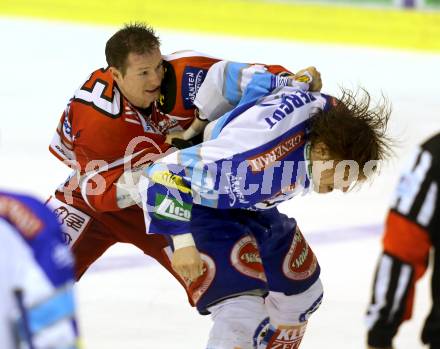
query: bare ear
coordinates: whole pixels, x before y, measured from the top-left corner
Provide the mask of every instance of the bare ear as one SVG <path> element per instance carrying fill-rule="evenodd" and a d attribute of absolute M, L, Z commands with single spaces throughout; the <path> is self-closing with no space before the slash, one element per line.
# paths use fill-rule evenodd
<path fill-rule="evenodd" d="M 122 78 L 122 74 L 118 69 L 114 67 L 110 67 L 109 70 L 113 78 L 116 82 L 119 82 Z"/>
<path fill-rule="evenodd" d="M 331 158 L 331 153 L 329 148 L 324 142 L 320 141 L 318 141 L 312 146 L 311 150 L 312 160 L 330 160 Z"/>

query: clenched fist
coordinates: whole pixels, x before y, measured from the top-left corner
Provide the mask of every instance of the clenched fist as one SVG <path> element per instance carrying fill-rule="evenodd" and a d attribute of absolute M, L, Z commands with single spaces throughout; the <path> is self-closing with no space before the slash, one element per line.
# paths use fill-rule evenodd
<path fill-rule="evenodd" d="M 173 269 L 185 280 L 189 281 L 193 281 L 203 274 L 203 262 L 201 256 L 199 252 L 195 246 L 190 246 L 181 248 L 175 250 L 171 260 Z"/>
<path fill-rule="evenodd" d="M 309 83 L 309 91 L 316 92 L 320 91 L 322 87 L 321 73 L 314 67 L 312 66 L 307 68 L 306 68 L 299 71 L 295 74 L 294 73 L 293 79 L 297 81 Z M 311 80 L 310 82 L 310 78 L 311 76 Z"/>

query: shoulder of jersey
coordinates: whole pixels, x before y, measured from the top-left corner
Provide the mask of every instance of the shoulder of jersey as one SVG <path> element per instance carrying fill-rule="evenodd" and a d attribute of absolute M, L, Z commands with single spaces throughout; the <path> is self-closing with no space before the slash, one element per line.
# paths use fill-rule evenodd
<path fill-rule="evenodd" d="M 84 82 L 78 89 L 75 94 L 77 94 L 78 91 L 83 90 L 87 91 L 92 92 L 97 84 L 102 84 L 104 87 L 103 93 L 101 97 L 108 98 L 112 98 L 114 93 L 115 82 L 110 72 L 109 68 L 103 68 L 93 71 Z"/>
<path fill-rule="evenodd" d="M 202 57 L 211 59 L 220 60 L 220 59 L 210 55 L 196 51 L 192 50 L 180 50 L 182 51 L 177 51 L 173 53 L 166 55 L 162 55 L 163 59 L 167 61 L 170 61 L 183 58 L 198 57 Z"/>
<path fill-rule="evenodd" d="M 194 107 L 193 102 L 198 89 L 202 83 L 206 76 L 208 71 L 212 65 L 219 61 L 217 58 L 194 51 L 180 51 L 164 57 L 164 68 L 165 70 L 163 82 L 161 88 L 161 97 L 159 103 L 159 108 L 163 113 L 181 117 L 190 120 L 194 117 Z"/>
<path fill-rule="evenodd" d="M 112 119 L 119 118 L 124 110 L 124 105 L 126 105 L 125 99 L 116 84 L 108 68 L 102 68 L 93 72 L 86 80 L 76 91 L 72 100 L 78 104 L 88 106 L 87 111 L 94 115 L 104 115 Z"/>

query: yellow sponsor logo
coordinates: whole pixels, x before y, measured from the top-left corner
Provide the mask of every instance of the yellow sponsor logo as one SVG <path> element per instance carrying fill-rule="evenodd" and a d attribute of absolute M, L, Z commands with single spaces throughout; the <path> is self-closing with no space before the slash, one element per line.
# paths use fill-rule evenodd
<path fill-rule="evenodd" d="M 157 183 L 167 186 L 167 187 L 176 189 L 184 193 L 190 193 L 191 189 L 185 184 L 182 177 L 175 175 L 168 171 L 156 171 L 151 177 L 152 180 Z"/>
<path fill-rule="evenodd" d="M 299 76 L 295 76 L 294 79 L 299 82 L 307 83 L 311 82 L 311 80 L 309 76 L 305 75 L 301 75 Z"/>

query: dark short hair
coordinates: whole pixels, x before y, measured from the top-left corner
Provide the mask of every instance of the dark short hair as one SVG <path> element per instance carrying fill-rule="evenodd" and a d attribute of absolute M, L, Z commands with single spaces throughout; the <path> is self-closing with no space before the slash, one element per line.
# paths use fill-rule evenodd
<path fill-rule="evenodd" d="M 310 137 L 311 145 L 321 141 L 329 147 L 331 153 L 335 160 L 353 160 L 357 162 L 361 172 L 366 163 L 371 160 L 386 160 L 392 153 L 391 147 L 392 141 L 386 134 L 388 122 L 391 114 L 391 107 L 387 99 L 383 95 L 381 100 L 377 105 L 371 106 L 371 98 L 368 92 L 362 88 L 355 92 L 341 88 L 342 94 L 339 99 L 332 98 L 332 105 L 330 109 L 326 111 L 320 111 L 311 118 Z M 363 178 L 365 174 L 360 172 Z M 373 171 L 377 169 L 376 166 Z"/>
<path fill-rule="evenodd" d="M 136 22 L 132 24 L 127 24 L 117 32 L 107 41 L 105 49 L 106 60 L 108 65 L 116 68 L 125 74 L 127 66 L 127 58 L 130 53 L 141 54 L 150 53 L 155 49 L 160 47 L 160 41 L 153 28 L 145 23 Z"/>

